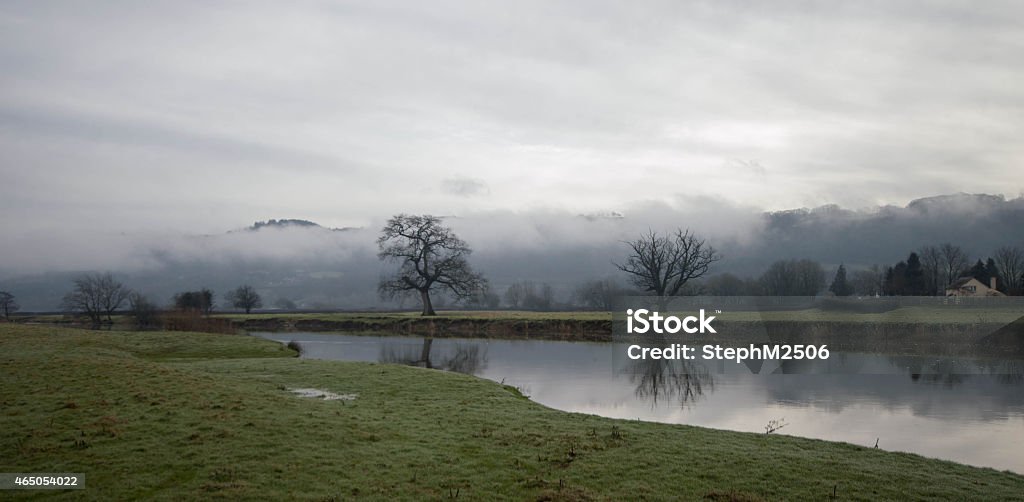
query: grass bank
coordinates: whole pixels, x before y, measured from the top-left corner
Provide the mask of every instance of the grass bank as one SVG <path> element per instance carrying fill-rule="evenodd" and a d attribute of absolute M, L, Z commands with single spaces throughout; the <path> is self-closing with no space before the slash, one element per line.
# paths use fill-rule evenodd
<path fill-rule="evenodd" d="M 576 500 L 670 499 L 697 500 L 824 500 L 835 490 L 841 500 L 1024 500 L 1024 476 L 840 443 L 611 419 L 552 410 L 527 400 L 511 389 L 473 377 L 401 366 L 299 360 L 279 344 L 250 337 L 211 334 L 98 332 L 0 324 L 0 472 L 66 471 L 86 473 L 86 489 L 66 492 L 4 491 L 4 498 L 61 496 L 82 499 L 278 499 L 345 500 L 356 498 L 399 500 L 443 499 Z M 288 389 L 311 388 L 358 396 L 352 401 L 327 401 L 296 397 Z"/>
<path fill-rule="evenodd" d="M 252 331 L 288 331 L 382 333 L 417 336 L 526 339 L 533 338 L 584 341 L 610 341 L 612 333 L 611 313 L 607 312 L 527 312 L 505 311 L 488 312 L 472 311 L 446 311 L 432 317 L 423 317 L 416 313 L 327 313 L 224 315 L 217 316 L 228 319 L 240 329 Z"/>
<path fill-rule="evenodd" d="M 826 344 L 837 350 L 902 354 L 1005 356 L 1019 357 L 1024 355 L 1024 311 L 1016 308 L 961 308 L 954 306 L 910 306 L 879 313 L 864 313 L 817 309 L 754 312 L 726 310 L 715 314 L 719 336 L 699 335 L 693 340 L 673 340 L 680 342 L 737 343 L 742 344 L 758 342 Z M 608 312 L 521 312 L 507 311 L 485 312 L 441 312 L 437 317 L 422 317 L 414 313 L 371 313 L 229 314 L 220 316 L 239 328 L 252 331 L 291 331 L 395 334 L 411 336 L 561 340 L 607 342 L 613 340 L 612 314 Z"/>

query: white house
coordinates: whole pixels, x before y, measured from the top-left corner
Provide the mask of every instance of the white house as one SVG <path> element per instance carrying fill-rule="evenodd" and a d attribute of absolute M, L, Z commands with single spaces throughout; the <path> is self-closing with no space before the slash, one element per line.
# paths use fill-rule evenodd
<path fill-rule="evenodd" d="M 986 285 L 974 277 L 961 277 L 948 286 L 945 291 L 945 296 L 971 296 L 975 297 L 996 296 L 1006 296 L 996 289 L 996 278 L 990 278 L 990 285 Z"/>

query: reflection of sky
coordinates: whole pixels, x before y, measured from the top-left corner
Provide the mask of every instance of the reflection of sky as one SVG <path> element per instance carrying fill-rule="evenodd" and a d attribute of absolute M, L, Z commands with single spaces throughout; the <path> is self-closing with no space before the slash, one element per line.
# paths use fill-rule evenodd
<path fill-rule="evenodd" d="M 715 364 L 703 395 L 682 406 L 678 401 L 653 401 L 639 397 L 630 374 L 612 369 L 624 367 L 610 344 L 539 341 L 434 339 L 431 357 L 441 360 L 461 346 L 482 344 L 486 357 L 476 375 L 518 387 L 537 402 L 562 410 L 620 418 L 687 424 L 760 433 L 769 421 L 783 419 L 788 424 L 780 433 L 873 446 L 877 437 L 880 447 L 1024 473 L 1024 453 L 1018 446 L 1024 438 L 1024 382 L 1007 383 L 994 376 L 966 375 L 951 380 L 940 375 L 923 375 L 915 381 L 896 367 L 907 367 L 907 359 L 837 353 L 832 364 L 871 369 L 868 374 L 771 374 L 779 364 L 765 361 L 761 374 L 752 374 L 744 367 L 733 363 Z M 417 355 L 422 346 L 422 338 L 374 337 L 296 333 L 277 333 L 264 336 L 281 341 L 298 340 L 304 348 L 304 357 L 343 360 L 379 360 L 383 348 Z"/>

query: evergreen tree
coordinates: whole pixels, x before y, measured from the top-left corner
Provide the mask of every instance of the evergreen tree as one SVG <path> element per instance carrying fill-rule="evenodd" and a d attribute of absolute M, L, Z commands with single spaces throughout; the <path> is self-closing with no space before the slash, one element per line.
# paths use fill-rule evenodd
<path fill-rule="evenodd" d="M 907 265 L 905 261 L 900 261 L 893 267 L 892 290 L 892 295 L 906 295 L 906 275 Z"/>
<path fill-rule="evenodd" d="M 830 287 L 829 290 L 830 291 L 837 296 L 850 296 L 853 292 L 853 287 L 847 280 L 847 275 L 845 267 L 842 263 L 838 268 Z"/>
<path fill-rule="evenodd" d="M 885 294 L 891 296 L 906 295 L 906 278 L 907 262 L 901 261 L 894 266 L 888 268 L 886 272 L 885 289 Z"/>
<path fill-rule="evenodd" d="M 966 275 L 975 278 L 984 284 L 989 285 L 989 276 L 984 263 L 979 259 L 969 270 Z"/>
<path fill-rule="evenodd" d="M 904 290 L 902 294 L 907 295 L 917 296 L 925 294 L 926 288 L 926 284 L 924 272 L 919 256 L 916 252 L 911 252 L 906 263 L 906 268 L 904 272 L 905 282 Z"/>

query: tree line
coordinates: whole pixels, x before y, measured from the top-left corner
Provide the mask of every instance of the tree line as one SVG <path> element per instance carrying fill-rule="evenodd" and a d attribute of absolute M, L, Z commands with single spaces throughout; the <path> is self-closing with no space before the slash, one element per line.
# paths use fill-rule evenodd
<path fill-rule="evenodd" d="M 447 295 L 468 306 L 498 306 L 501 300 L 490 288 L 489 282 L 469 265 L 470 247 L 437 217 L 429 215 L 414 215 L 400 214 L 389 219 L 378 240 L 379 260 L 396 265 L 394 272 L 381 278 L 378 291 L 382 299 L 401 299 L 418 296 L 421 303 L 421 315 L 436 316 L 432 291 Z M 678 295 L 689 290 L 691 283 L 705 275 L 721 257 L 711 245 L 688 230 L 680 229 L 666 236 L 652 231 L 625 243 L 630 251 L 623 262 L 613 265 L 626 274 L 637 293 L 665 297 Z M 549 284 L 520 281 L 508 286 L 503 296 L 506 304 L 514 309 L 551 310 L 557 305 L 553 289 Z M 595 307 L 610 308 L 611 298 L 624 290 L 611 281 L 596 281 L 579 286 L 576 293 L 578 299 Z"/>
<path fill-rule="evenodd" d="M 451 299 L 466 308 L 491 309 L 503 307 L 540 311 L 570 308 L 611 310 L 616 297 L 645 295 L 663 297 L 687 295 L 746 296 L 812 296 L 828 292 L 837 296 L 862 295 L 942 295 L 949 284 L 961 277 L 974 277 L 986 285 L 994 278 L 999 292 L 1018 296 L 1024 286 L 1024 252 L 1017 246 L 1004 246 L 971 265 L 967 251 L 951 243 L 924 246 L 893 265 L 875 265 L 851 271 L 841 263 L 828 282 L 824 266 L 810 259 L 779 260 L 771 264 L 760 276 L 743 278 L 730 273 L 708 276 L 722 256 L 708 241 L 683 228 L 664 234 L 652 230 L 624 243 L 626 249 L 623 261 L 609 264 L 629 280 L 625 285 L 611 277 L 586 281 L 575 286 L 569 298 L 560 300 L 551 284 L 519 281 L 509 285 L 501 295 L 491 289 L 489 281 L 468 263 L 473 250 L 436 216 L 399 214 L 389 219 L 377 241 L 380 260 L 394 265 L 393 272 L 380 278 L 378 294 L 384 300 L 403 300 L 412 296 L 420 302 L 422 316 L 436 315 L 435 305 Z M 111 321 L 113 313 L 126 305 L 138 319 L 150 319 L 158 309 L 153 301 L 118 282 L 110 273 L 84 275 L 76 279 L 61 305 L 66 311 L 82 313 L 95 324 Z M 174 294 L 171 309 L 208 315 L 215 309 L 214 292 L 206 288 Z M 248 313 L 263 306 L 261 297 L 250 285 L 242 285 L 224 295 L 228 305 Z M 0 291 L 0 313 L 6 318 L 19 309 L 12 293 Z"/>
<path fill-rule="evenodd" d="M 990 257 L 978 259 L 971 265 L 969 254 L 962 248 L 949 242 L 939 245 L 929 245 L 909 253 L 906 259 L 891 265 L 874 265 L 851 272 L 841 263 L 833 275 L 831 281 L 827 281 L 825 269 L 820 263 L 808 259 L 775 261 L 761 277 L 742 279 L 732 274 L 724 273 L 706 280 L 701 289 L 702 293 L 719 296 L 758 295 L 807 296 L 829 293 L 839 296 L 943 296 L 948 286 L 959 278 L 974 277 L 987 286 L 994 277 L 997 290 L 1007 295 L 1021 295 L 1024 284 L 1024 250 L 1015 246 L 1004 246 L 996 249 Z"/>
<path fill-rule="evenodd" d="M 72 290 L 65 295 L 61 303 L 62 310 L 83 315 L 94 325 L 112 322 L 114 313 L 126 309 L 140 327 L 158 326 L 161 308 L 147 296 L 128 287 L 108 272 L 85 274 L 74 279 Z M 216 309 L 215 294 L 209 289 L 204 287 L 198 290 L 180 292 L 173 295 L 168 309 L 185 313 L 193 313 L 208 316 Z M 232 307 L 243 310 L 247 313 L 262 307 L 262 299 L 253 286 L 243 285 L 224 294 L 224 300 Z"/>
<path fill-rule="evenodd" d="M 501 296 L 492 291 L 486 279 L 471 268 L 467 259 L 472 250 L 436 217 L 397 215 L 388 222 L 379 241 L 381 260 L 399 263 L 397 273 L 381 282 L 381 295 L 390 299 L 415 291 L 423 301 L 423 315 L 435 315 L 430 295 L 433 281 L 468 308 L 495 308 L 501 305 L 514 309 L 551 310 L 567 307 L 611 310 L 615 297 L 630 295 L 647 295 L 663 297 L 686 295 L 814 296 L 825 293 L 838 296 L 861 295 L 944 295 L 946 287 L 959 277 L 972 276 L 987 284 L 996 277 L 997 289 L 1006 294 L 1020 294 L 1024 276 L 1024 254 L 1019 247 L 1000 247 L 992 256 L 969 267 L 968 252 L 951 243 L 925 246 L 909 254 L 907 259 L 889 266 L 877 265 L 850 271 L 841 263 L 828 281 L 824 266 L 809 259 L 780 260 L 771 264 L 758 278 L 741 278 L 727 272 L 706 278 L 721 254 L 705 240 L 683 228 L 664 235 L 651 230 L 635 239 L 624 242 L 626 249 L 625 260 L 611 264 L 626 275 L 629 285 L 623 285 L 611 278 L 593 280 L 577 285 L 568 302 L 559 302 L 550 284 L 521 281 L 510 284 Z"/>

